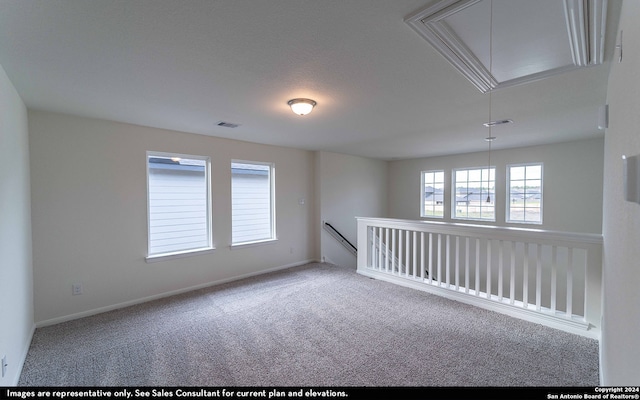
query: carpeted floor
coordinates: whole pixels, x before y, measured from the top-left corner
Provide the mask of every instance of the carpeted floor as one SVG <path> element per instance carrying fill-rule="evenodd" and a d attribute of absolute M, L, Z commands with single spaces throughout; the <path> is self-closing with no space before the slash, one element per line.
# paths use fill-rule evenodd
<path fill-rule="evenodd" d="M 314 263 L 243 280 L 47 327 L 36 330 L 19 382 L 19 386 L 518 386 L 597 386 L 599 382 L 597 341 L 410 289 L 360 276 L 354 270 L 329 264 Z"/>

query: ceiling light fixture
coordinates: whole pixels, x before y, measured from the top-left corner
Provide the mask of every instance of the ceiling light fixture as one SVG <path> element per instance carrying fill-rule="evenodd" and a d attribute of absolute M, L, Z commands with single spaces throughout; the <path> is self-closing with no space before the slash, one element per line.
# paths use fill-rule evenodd
<path fill-rule="evenodd" d="M 287 104 L 290 106 L 292 111 L 298 115 L 303 116 L 309 114 L 317 103 L 313 100 L 304 98 L 297 98 L 295 99 L 289 100 Z"/>
<path fill-rule="evenodd" d="M 487 122 L 483 124 L 486 127 L 491 127 L 504 124 L 513 123 L 513 121 L 509 119 L 504 119 L 506 120 L 500 120 Z"/>

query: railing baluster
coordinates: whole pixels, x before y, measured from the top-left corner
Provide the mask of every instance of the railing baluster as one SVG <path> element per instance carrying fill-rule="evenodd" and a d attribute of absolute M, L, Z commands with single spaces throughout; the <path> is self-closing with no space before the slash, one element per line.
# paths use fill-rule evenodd
<path fill-rule="evenodd" d="M 526 310 L 528 307 L 528 299 L 529 285 L 528 280 L 529 276 L 528 267 L 529 263 L 530 247 L 530 243 L 527 242 L 524 246 L 523 270 L 523 306 Z"/>
<path fill-rule="evenodd" d="M 492 241 L 491 239 L 487 239 L 487 253 L 486 276 L 486 297 L 487 299 L 491 299 L 491 255 Z"/>
<path fill-rule="evenodd" d="M 398 242 L 399 240 L 398 249 L 398 275 L 402 275 L 403 264 L 402 266 L 403 254 L 404 254 L 403 249 L 403 242 L 404 230 L 399 230 L 398 233 Z"/>
<path fill-rule="evenodd" d="M 551 312 L 555 313 L 557 308 L 556 298 L 557 280 L 557 246 L 552 246 L 551 267 L 551 289 L 550 297 L 551 295 L 550 304 Z"/>
<path fill-rule="evenodd" d="M 413 261 L 411 264 L 412 277 L 415 279 L 417 271 L 416 268 L 416 264 L 418 264 L 418 232 L 414 231 L 412 233 L 413 238 L 413 242 L 411 242 L 411 253 L 413 256 Z"/>
<path fill-rule="evenodd" d="M 536 270 L 536 310 L 539 311 L 541 310 L 541 296 L 542 288 L 541 284 L 542 266 L 542 245 L 536 244 L 537 249 Z"/>
<path fill-rule="evenodd" d="M 499 301 L 503 301 L 503 240 L 499 240 L 499 245 L 498 252 L 499 250 L 498 256 L 499 254 L 498 275 L 498 297 Z"/>
<path fill-rule="evenodd" d="M 573 260 L 574 248 L 570 247 L 568 250 L 567 275 L 566 301 L 566 312 L 568 317 L 571 318 L 573 314 L 572 306 L 573 300 Z"/>
<path fill-rule="evenodd" d="M 469 251 L 470 253 L 469 237 L 465 237 L 465 293 L 469 294 Z"/>
<path fill-rule="evenodd" d="M 409 278 L 410 264 L 410 231 L 406 229 L 405 234 L 405 276 Z"/>
<path fill-rule="evenodd" d="M 446 250 L 445 254 L 445 258 L 446 268 L 445 266 L 446 284 L 448 288 L 450 284 L 450 268 L 451 270 L 450 263 L 451 256 L 450 247 L 450 235 L 446 235 L 445 246 Z"/>
<path fill-rule="evenodd" d="M 369 249 L 367 257 L 367 266 L 371 268 L 373 268 L 374 267 L 373 260 L 375 252 L 375 227 L 367 227 L 366 232 L 367 230 L 367 246 Z"/>
<path fill-rule="evenodd" d="M 389 228 L 385 228 L 385 254 L 386 252 L 385 259 L 385 272 L 389 272 L 389 263 L 390 253 L 389 244 L 390 246 L 389 239 Z"/>
<path fill-rule="evenodd" d="M 391 232 L 392 238 L 392 243 L 391 250 L 392 248 L 391 264 L 391 268 L 390 272 L 393 273 L 395 272 L 396 264 L 396 243 L 396 237 L 397 229 L 393 228 Z"/>
<path fill-rule="evenodd" d="M 590 260 L 589 259 L 589 255 L 588 251 L 584 261 L 583 267 L 584 275 L 584 282 L 583 291 L 584 295 L 583 306 L 583 316 L 584 316 L 583 320 L 585 320 L 589 309 L 588 299 L 589 277 L 589 268 L 588 268 Z"/>
<path fill-rule="evenodd" d="M 374 236 L 372 242 L 372 259 L 376 261 L 374 262 L 376 270 L 381 270 L 381 262 L 380 258 L 379 251 L 381 247 L 380 236 L 381 230 L 383 229 L 378 227 L 374 232 Z M 382 246 L 384 246 L 384 243 L 382 243 Z"/>
<path fill-rule="evenodd" d="M 382 270 L 382 227 L 375 228 L 374 226 L 373 231 L 373 238 L 371 248 L 372 254 L 376 255 L 375 259 L 373 260 L 374 268 L 380 271 Z M 378 248 L 376 252 L 376 238 L 378 241 Z"/>
<path fill-rule="evenodd" d="M 515 255 L 516 251 L 515 246 L 515 241 L 511 241 L 511 245 L 510 272 L 510 303 L 512 306 L 515 302 L 515 285 L 516 287 L 515 280 Z"/>
<path fill-rule="evenodd" d="M 423 281 L 425 278 L 425 265 L 424 263 L 425 253 L 424 251 L 425 247 L 424 232 L 420 232 L 420 277 Z"/>
<path fill-rule="evenodd" d="M 429 232 L 428 241 L 429 245 L 428 243 L 429 248 L 428 255 L 429 259 L 428 260 L 428 283 L 431 284 L 433 283 L 433 272 L 432 274 L 433 268 L 433 234 Z"/>
<path fill-rule="evenodd" d="M 441 276 L 442 256 L 442 234 L 438 234 L 437 257 L 437 266 L 436 264 L 437 272 L 437 283 L 439 287 L 441 284 Z"/>
<path fill-rule="evenodd" d="M 476 296 L 480 296 L 480 239 L 476 237 L 476 245 L 475 247 L 476 251 L 475 272 L 475 287 L 474 287 L 476 294 Z"/>
<path fill-rule="evenodd" d="M 374 261 L 373 263 L 376 269 L 381 271 L 382 259 L 383 259 L 381 254 L 382 250 L 383 244 L 381 240 L 382 238 L 381 233 L 383 229 L 379 227 L 374 230 L 374 239 L 372 245 L 372 250 L 374 251 L 373 256 Z"/>
<path fill-rule="evenodd" d="M 460 237 L 456 235 L 455 239 L 455 289 L 459 291 L 459 254 L 460 248 L 459 250 L 460 241 Z"/>

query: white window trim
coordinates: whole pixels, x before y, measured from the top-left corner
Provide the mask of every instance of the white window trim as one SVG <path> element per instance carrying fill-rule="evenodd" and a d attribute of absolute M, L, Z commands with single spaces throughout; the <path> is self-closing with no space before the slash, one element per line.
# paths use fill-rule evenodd
<path fill-rule="evenodd" d="M 269 167 L 269 176 L 270 204 L 271 208 L 270 213 L 271 237 L 264 239 L 252 241 L 239 242 L 235 243 L 233 241 L 233 232 L 232 235 L 232 241 L 230 244 L 230 248 L 234 249 L 257 246 L 273 243 L 277 241 L 276 218 L 275 173 L 275 163 L 271 162 L 253 161 L 248 160 L 232 159 L 229 165 L 231 167 L 234 163 L 262 165 Z M 232 198 L 230 202 L 234 202 Z"/>
<path fill-rule="evenodd" d="M 198 248 L 189 250 L 158 254 L 159 255 L 150 255 L 145 258 L 145 262 L 149 263 L 165 261 L 199 255 L 208 254 L 214 252 L 215 248 L 213 245 L 212 247 Z"/>
<path fill-rule="evenodd" d="M 195 255 L 203 254 L 211 252 L 216 249 L 213 243 L 212 199 L 211 192 L 211 160 L 209 156 L 203 156 L 175 153 L 152 151 L 147 151 L 145 159 L 146 180 L 147 200 L 146 204 L 147 216 L 147 254 L 145 258 L 146 263 L 152 262 L 163 261 Z M 207 225 L 208 246 L 199 248 L 164 253 L 148 254 L 151 247 L 150 220 L 149 195 L 149 158 L 154 156 L 159 157 L 176 157 L 190 159 L 194 159 L 206 161 L 207 209 Z"/>
<path fill-rule="evenodd" d="M 496 207 L 497 200 L 496 196 L 497 188 L 494 192 L 494 200 L 493 198 L 494 206 L 494 219 L 480 218 L 456 217 L 456 189 L 457 185 L 456 176 L 456 172 L 464 170 L 468 171 L 470 170 L 485 169 L 489 169 L 489 177 L 490 175 L 490 170 L 493 169 L 494 173 L 494 188 L 496 184 L 496 168 L 495 164 L 490 166 L 466 167 L 456 168 L 452 170 L 451 193 L 451 219 L 455 220 L 466 221 L 497 222 Z"/>
<path fill-rule="evenodd" d="M 445 219 L 445 213 L 446 207 L 444 206 L 445 202 L 445 198 L 444 184 L 447 183 L 443 181 L 443 214 L 442 216 L 426 215 L 425 213 L 424 206 L 425 198 L 424 194 L 425 180 L 425 174 L 430 173 L 443 172 L 443 180 L 444 180 L 445 171 L 441 169 L 435 170 L 424 170 L 420 172 L 421 181 L 420 186 L 421 191 L 420 194 L 420 217 L 422 218 Z"/>
<path fill-rule="evenodd" d="M 506 167 L 506 194 L 505 217 L 505 221 L 508 223 L 530 225 L 542 225 L 544 218 L 543 208 L 544 202 L 543 198 L 544 194 L 544 166 L 542 162 L 533 162 L 531 163 L 524 163 L 508 164 Z M 539 166 L 541 167 L 540 180 L 541 181 L 540 194 L 541 199 L 540 206 L 540 221 L 528 221 L 510 220 L 510 209 L 511 205 L 510 203 L 511 181 L 511 168 L 514 167 Z"/>
<path fill-rule="evenodd" d="M 229 245 L 231 249 L 236 249 L 249 247 L 253 247 L 271 244 L 275 244 L 278 240 L 278 238 L 270 238 L 272 239 L 267 239 L 255 241 L 242 242 Z"/>

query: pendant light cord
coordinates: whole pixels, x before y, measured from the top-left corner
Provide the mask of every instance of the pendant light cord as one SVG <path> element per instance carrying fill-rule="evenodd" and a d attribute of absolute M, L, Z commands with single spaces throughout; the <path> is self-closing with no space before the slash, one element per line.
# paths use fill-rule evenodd
<path fill-rule="evenodd" d="M 489 143 L 489 157 L 488 157 L 487 182 L 488 184 L 490 182 L 491 160 L 491 151 L 492 141 L 495 139 L 492 135 L 492 128 L 491 124 L 492 118 L 492 94 L 493 86 L 492 63 L 492 58 L 493 50 L 492 52 L 493 42 L 493 0 L 490 0 L 490 24 L 489 47 L 490 52 L 489 69 L 490 76 L 489 83 L 489 136 L 486 138 Z M 490 191 L 490 187 L 489 190 L 486 201 L 487 203 L 491 203 Z"/>
<path fill-rule="evenodd" d="M 490 72 L 489 81 L 489 122 L 493 121 L 492 120 L 492 100 L 493 82 L 492 67 L 493 63 L 492 58 L 493 52 L 492 47 L 493 49 L 493 0 L 490 0 L 490 24 L 489 47 L 489 58 L 490 56 L 489 65 L 489 74 Z M 491 137 L 491 125 L 489 125 L 489 137 Z"/>

